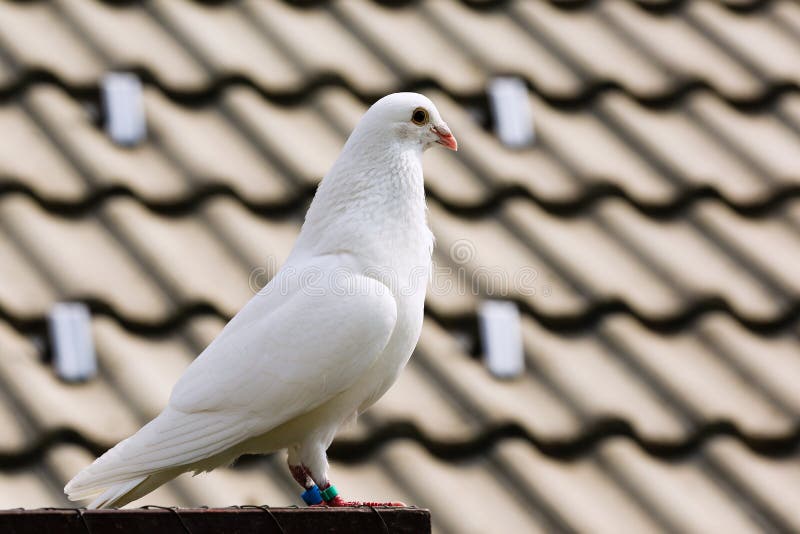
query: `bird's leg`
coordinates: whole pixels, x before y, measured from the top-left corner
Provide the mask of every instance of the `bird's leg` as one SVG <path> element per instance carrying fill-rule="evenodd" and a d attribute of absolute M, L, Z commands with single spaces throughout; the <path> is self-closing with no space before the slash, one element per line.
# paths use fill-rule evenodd
<path fill-rule="evenodd" d="M 291 465 L 290 463 L 289 468 L 293 478 L 306 490 L 316 485 L 313 481 L 308 475 L 308 473 L 305 468 L 301 465 Z"/>
<path fill-rule="evenodd" d="M 311 478 L 307 469 L 302 464 L 299 457 L 299 448 L 296 446 L 288 448 L 287 462 L 290 472 L 299 485 L 305 489 L 308 489 L 315 485 L 314 481 Z"/>
<path fill-rule="evenodd" d="M 336 488 L 327 477 L 328 468 L 329 468 L 327 457 L 324 450 L 320 449 L 310 456 L 306 454 L 302 457 L 309 459 L 308 465 L 302 465 L 304 473 L 312 478 L 318 488 L 323 501 L 312 506 L 344 507 L 361 506 L 381 506 L 404 507 L 407 505 L 401 502 L 345 501 L 338 493 Z"/>
<path fill-rule="evenodd" d="M 306 490 L 300 495 L 306 504 L 313 506 L 323 503 L 322 497 L 319 489 L 310 476 L 309 470 L 300 462 L 298 448 L 295 446 L 288 449 L 287 463 L 292 477 Z"/>

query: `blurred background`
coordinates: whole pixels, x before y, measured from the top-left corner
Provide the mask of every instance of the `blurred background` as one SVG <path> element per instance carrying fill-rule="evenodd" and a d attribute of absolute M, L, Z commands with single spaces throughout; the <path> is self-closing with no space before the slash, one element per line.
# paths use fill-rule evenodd
<path fill-rule="evenodd" d="M 566 531 L 719 532 L 800 530 L 800 339 L 800 5 L 792 1 L 483 1 L 475 0 L 379 1 L 39 1 L 0 3 L 0 508 L 67 506 L 61 487 L 82 467 L 159 412 L 180 372 L 287 257 L 315 187 L 365 108 L 384 93 L 417 90 L 432 98 L 459 141 L 459 153 L 431 149 L 425 157 L 430 224 L 438 240 L 424 329 L 417 353 L 393 390 L 331 446 L 332 478 L 347 498 L 402 501 L 430 509 L 441 533 Z M 243 459 L 236 467 L 169 484 L 135 504 L 180 505 L 301 504 L 282 455 Z"/>

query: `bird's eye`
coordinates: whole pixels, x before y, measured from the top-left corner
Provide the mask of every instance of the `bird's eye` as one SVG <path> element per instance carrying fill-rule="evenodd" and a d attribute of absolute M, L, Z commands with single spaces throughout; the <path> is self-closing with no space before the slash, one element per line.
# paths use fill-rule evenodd
<path fill-rule="evenodd" d="M 425 109 L 420 107 L 415 109 L 412 115 L 411 119 L 413 123 L 419 125 L 425 125 L 428 121 L 428 113 Z"/>

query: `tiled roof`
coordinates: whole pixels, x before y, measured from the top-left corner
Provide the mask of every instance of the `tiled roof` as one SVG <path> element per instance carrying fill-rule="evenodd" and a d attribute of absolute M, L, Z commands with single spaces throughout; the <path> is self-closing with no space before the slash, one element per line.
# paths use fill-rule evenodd
<path fill-rule="evenodd" d="M 460 152 L 431 151 L 425 156 L 430 222 L 437 239 L 435 282 L 418 351 L 395 387 L 332 445 L 333 479 L 348 497 L 400 500 L 431 508 L 439 532 L 800 530 L 800 341 L 800 7 L 793 1 L 480 1 L 476 0 L 235 2 L 57 0 L 0 3 L 0 299 L 0 507 L 66 505 L 60 488 L 78 469 L 159 412 L 180 372 L 287 256 L 316 184 L 368 103 L 387 92 L 412 88 L 429 94 L 459 139 Z M 168 484 L 143 502 L 178 505 L 283 504 L 299 502 L 281 457 L 243 459 L 238 467 Z M 88 302 L 101 372 L 82 385 L 60 382 L 43 356 L 48 310 L 60 299 Z M 512 382 L 493 379 L 478 357 L 476 309 L 485 296 L 504 296 L 520 304 L 527 371 Z M 98 117 L 101 78 L 110 69 L 134 71 L 143 79 L 149 137 L 134 149 L 111 143 Z M 493 132 L 485 87 L 498 74 L 518 75 L 528 86 L 537 135 L 534 148 L 506 149 Z M 513 281 L 498 295 L 479 274 L 489 268 Z M 454 291 L 460 276 L 480 280 L 479 295 Z M 467 242 L 466 257 L 451 253 Z"/>

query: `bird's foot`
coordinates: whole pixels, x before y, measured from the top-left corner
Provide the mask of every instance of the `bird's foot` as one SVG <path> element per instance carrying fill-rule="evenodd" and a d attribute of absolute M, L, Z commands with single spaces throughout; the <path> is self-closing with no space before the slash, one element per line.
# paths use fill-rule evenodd
<path fill-rule="evenodd" d="M 306 498 L 304 493 L 304 499 L 311 507 L 358 507 L 362 506 L 377 507 L 407 507 L 405 503 L 395 501 L 391 502 L 357 501 L 345 501 L 339 494 L 335 486 L 329 484 L 323 489 L 318 489 L 318 497 L 321 501 L 312 501 Z"/>
<path fill-rule="evenodd" d="M 401 502 L 379 502 L 369 501 L 365 502 L 359 501 L 345 501 L 339 494 L 335 486 L 329 484 L 323 489 L 319 490 L 319 494 L 323 501 L 316 504 L 312 504 L 312 506 L 323 507 L 357 507 L 361 506 L 380 507 L 384 507 L 388 506 L 395 507 L 405 507 L 406 505 Z"/>
<path fill-rule="evenodd" d="M 384 502 L 366 501 L 346 501 L 340 496 L 338 495 L 328 501 L 324 501 L 318 504 L 312 505 L 312 507 L 358 507 L 362 506 L 379 507 L 407 507 L 405 503 L 397 501 Z"/>

